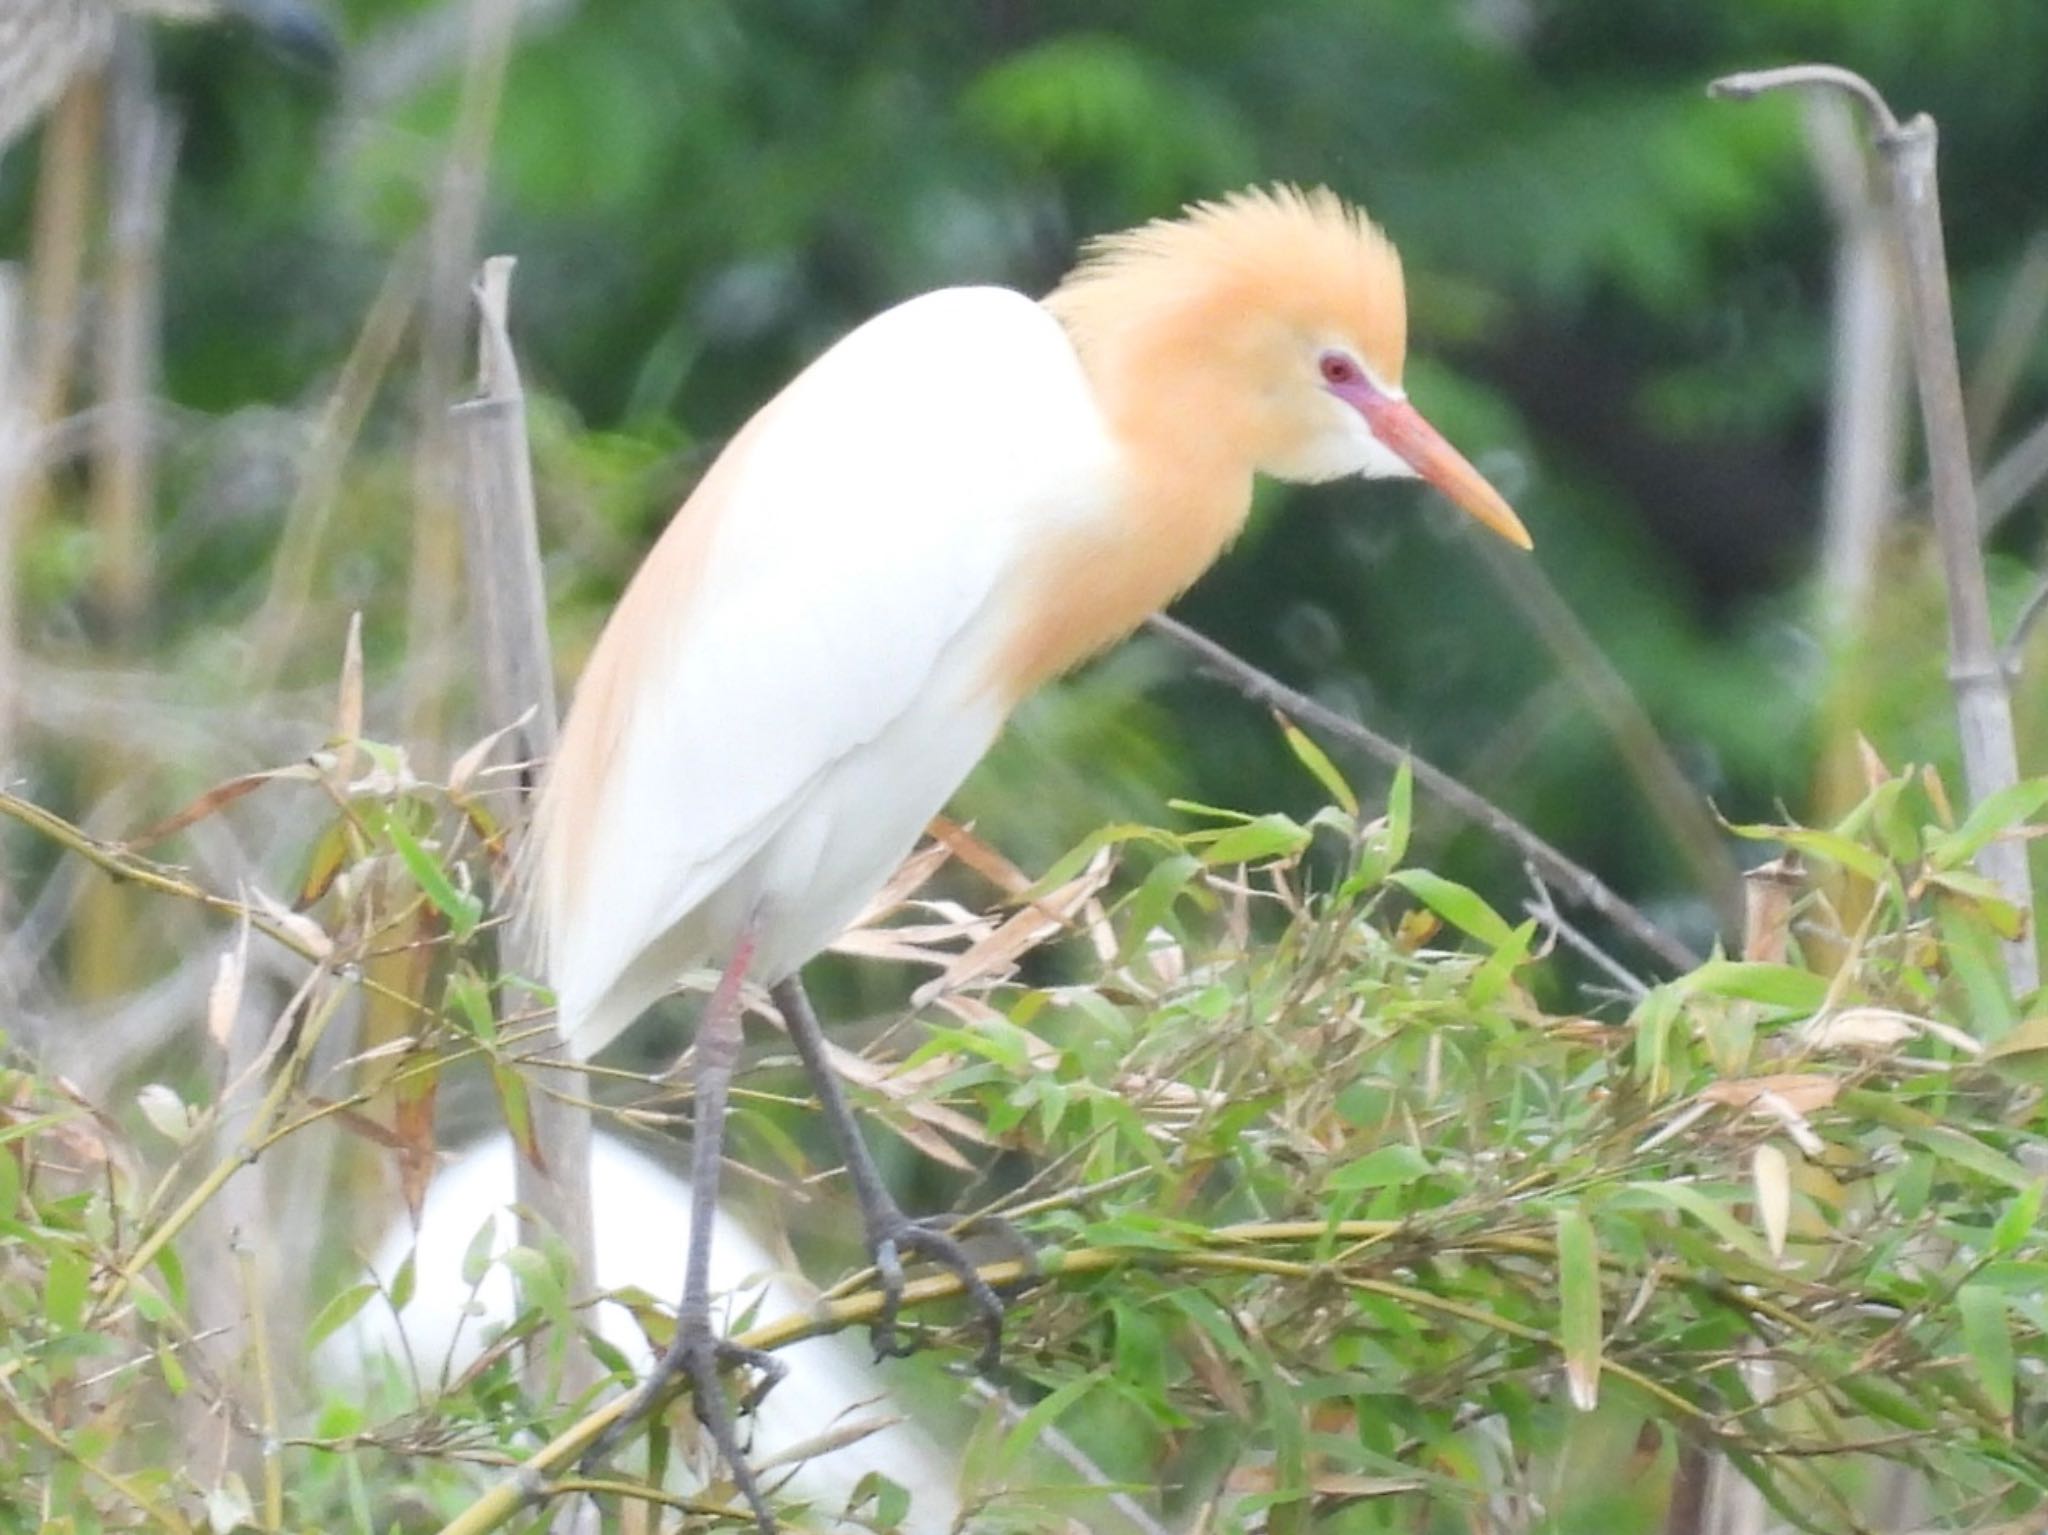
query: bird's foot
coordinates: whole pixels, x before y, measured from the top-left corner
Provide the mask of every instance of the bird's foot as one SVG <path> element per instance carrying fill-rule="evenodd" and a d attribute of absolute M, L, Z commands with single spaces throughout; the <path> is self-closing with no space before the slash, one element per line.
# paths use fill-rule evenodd
<path fill-rule="evenodd" d="M 869 1233 L 875 1267 L 883 1297 L 883 1308 L 870 1328 L 877 1359 L 908 1356 L 919 1344 L 915 1337 L 905 1338 L 897 1323 L 905 1284 L 902 1263 L 906 1256 L 923 1256 L 957 1277 L 984 1331 L 984 1344 L 975 1361 L 978 1372 L 990 1374 L 999 1363 L 1005 1302 L 982 1277 L 975 1262 L 958 1239 L 935 1224 L 913 1220 L 893 1210 L 871 1224 Z M 1006 1242 L 1035 1267 L 1030 1246 L 1008 1222 L 996 1217 L 983 1217 L 977 1224 Z"/>
<path fill-rule="evenodd" d="M 694 1413 L 731 1473 L 734 1485 L 745 1500 L 761 1535 L 774 1535 L 776 1526 L 737 1431 L 735 1410 L 728 1397 L 720 1370 L 736 1367 L 751 1372 L 755 1380 L 738 1399 L 737 1414 L 750 1414 L 787 1373 L 787 1366 L 771 1354 L 717 1338 L 706 1323 L 679 1322 L 674 1341 L 657 1365 L 633 1392 L 628 1405 L 584 1455 L 579 1469 L 590 1475 L 659 1404 L 678 1375 L 688 1381 Z"/>

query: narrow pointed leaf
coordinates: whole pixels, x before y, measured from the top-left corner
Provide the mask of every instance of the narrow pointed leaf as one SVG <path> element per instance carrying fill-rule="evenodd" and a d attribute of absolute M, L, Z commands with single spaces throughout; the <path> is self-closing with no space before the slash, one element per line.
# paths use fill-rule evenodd
<path fill-rule="evenodd" d="M 1556 1236 L 1559 1268 L 1560 1320 L 1559 1335 L 1564 1357 L 1568 1389 L 1573 1405 L 1581 1411 L 1591 1411 L 1597 1406 L 1601 1363 L 1602 1322 L 1597 1241 L 1592 1224 L 1580 1207 L 1561 1207 L 1556 1214 Z"/>

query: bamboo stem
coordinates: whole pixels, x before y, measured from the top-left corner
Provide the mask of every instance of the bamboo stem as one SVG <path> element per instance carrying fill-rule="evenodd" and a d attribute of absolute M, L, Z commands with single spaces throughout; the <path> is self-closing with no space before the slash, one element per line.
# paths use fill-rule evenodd
<path fill-rule="evenodd" d="M 1879 92 L 1860 76 L 1832 66 L 1802 65 L 1725 77 L 1709 86 L 1712 95 L 1744 100 L 1774 89 L 1817 86 L 1847 91 L 1869 111 L 1875 127 L 1874 141 L 1891 175 L 1891 214 L 1902 260 L 1909 306 L 1909 326 L 1928 461 L 1934 525 L 1943 563 L 1949 626 L 1949 674 L 1954 692 L 1966 787 L 1973 805 L 2019 781 L 2009 679 L 1992 628 L 1980 544 L 1981 530 L 1951 306 L 1937 183 L 1937 128 L 1924 112 L 1901 125 Z M 2003 836 L 1985 844 L 1976 865 L 2028 919 L 2019 938 L 2003 945 L 2007 977 L 2016 996 L 2024 997 L 2039 988 L 2039 963 L 2026 843 Z"/>
<path fill-rule="evenodd" d="M 522 379 L 508 329 L 512 259 L 498 256 L 485 263 L 474 288 L 479 320 L 479 395 L 455 407 L 452 427 L 467 452 L 463 537 L 485 730 L 505 729 L 493 757 L 516 768 L 522 799 L 532 796 L 536 764 L 554 755 L 557 709 Z M 549 1091 L 529 1092 L 532 1146 L 521 1147 L 514 1163 L 522 1242 L 535 1246 L 549 1230 L 567 1245 L 577 1275 L 587 1283 L 596 1275 L 592 1217 L 590 1116 L 576 1105 L 588 1097 L 588 1078 L 566 1063 L 566 1046 L 551 1023 L 544 1052 L 568 1073 Z M 566 1385 L 577 1393 L 599 1379 L 595 1359 L 579 1346 L 570 1352 Z M 515 1012 L 525 1006 L 517 993 L 508 993 L 505 1004 Z M 528 1366 L 538 1370 L 543 1356 L 535 1349 Z"/>

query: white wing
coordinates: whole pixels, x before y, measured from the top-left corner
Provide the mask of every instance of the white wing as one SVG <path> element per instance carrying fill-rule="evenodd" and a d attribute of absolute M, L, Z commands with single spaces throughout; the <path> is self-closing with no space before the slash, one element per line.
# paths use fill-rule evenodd
<path fill-rule="evenodd" d="M 1032 542 L 1107 506 L 1111 457 L 1106 430 L 1063 330 L 1040 306 L 1006 289 L 950 289 L 899 305 L 847 336 L 753 419 L 685 505 L 621 600 L 581 682 L 537 818 L 530 893 L 565 1031 L 582 1054 L 601 1046 L 691 964 L 720 963 L 751 908 L 763 904 L 761 976 L 776 980 L 828 942 L 965 773 L 1000 723 L 1002 704 L 980 673 L 1005 632 L 1005 578 Z"/>

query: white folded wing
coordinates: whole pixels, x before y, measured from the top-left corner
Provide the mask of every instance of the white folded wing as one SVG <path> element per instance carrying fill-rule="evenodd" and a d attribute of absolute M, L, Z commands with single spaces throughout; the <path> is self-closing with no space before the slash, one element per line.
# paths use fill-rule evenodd
<path fill-rule="evenodd" d="M 758 911 L 759 977 L 778 980 L 838 934 L 988 745 L 1008 703 L 991 670 L 1014 622 L 1016 568 L 1035 542 L 1104 514 L 1113 492 L 1109 436 L 1064 331 L 1038 304 L 1005 289 L 971 288 L 930 293 L 869 321 L 825 354 L 752 420 L 685 504 L 621 600 L 580 684 L 542 800 L 528 862 L 529 917 L 577 1053 L 596 1050 L 692 966 L 723 963 L 742 926 Z"/>

